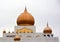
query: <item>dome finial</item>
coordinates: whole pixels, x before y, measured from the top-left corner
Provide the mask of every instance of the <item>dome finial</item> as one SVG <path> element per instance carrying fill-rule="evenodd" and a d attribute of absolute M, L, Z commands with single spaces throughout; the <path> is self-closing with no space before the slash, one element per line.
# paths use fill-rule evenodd
<path fill-rule="evenodd" d="M 48 26 L 48 21 L 47 23 L 47 28 Z"/>
<path fill-rule="evenodd" d="M 26 5 L 25 8 L 24 12 L 26 13 L 27 12 Z"/>

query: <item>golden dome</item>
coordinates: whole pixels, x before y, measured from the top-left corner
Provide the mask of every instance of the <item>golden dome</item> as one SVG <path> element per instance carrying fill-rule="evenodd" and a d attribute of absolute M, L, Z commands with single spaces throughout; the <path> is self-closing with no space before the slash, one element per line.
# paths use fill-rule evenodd
<path fill-rule="evenodd" d="M 16 35 L 14 38 L 14 41 L 20 41 L 21 37 L 20 39 L 20 36 Z"/>
<path fill-rule="evenodd" d="M 25 26 L 28 25 L 26 26 L 30 25 L 34 25 L 34 21 L 35 22 L 33 17 L 29 12 L 28 14 L 26 7 L 23 14 L 22 12 L 22 14 L 18 16 L 17 21 L 17 25 L 23 25 Z"/>
<path fill-rule="evenodd" d="M 48 22 L 47 24 L 47 28 L 46 26 L 43 32 L 43 33 L 50 34 L 52 33 L 52 29 L 48 26 Z"/>
<path fill-rule="evenodd" d="M 4 33 L 6 33 L 5 29 L 3 32 Z"/>

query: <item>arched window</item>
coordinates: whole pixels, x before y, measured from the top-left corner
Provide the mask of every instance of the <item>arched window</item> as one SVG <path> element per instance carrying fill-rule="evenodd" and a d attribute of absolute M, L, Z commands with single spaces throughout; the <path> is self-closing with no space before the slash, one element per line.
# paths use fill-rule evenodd
<path fill-rule="evenodd" d="M 34 32 L 30 29 L 26 28 L 21 28 L 23 29 L 19 29 L 15 32 L 22 33 L 32 33 Z"/>
<path fill-rule="evenodd" d="M 46 35 L 43 36 L 46 37 Z"/>
<path fill-rule="evenodd" d="M 53 34 L 50 35 L 53 37 Z"/>
<path fill-rule="evenodd" d="M 49 33 L 47 36 L 50 37 Z"/>

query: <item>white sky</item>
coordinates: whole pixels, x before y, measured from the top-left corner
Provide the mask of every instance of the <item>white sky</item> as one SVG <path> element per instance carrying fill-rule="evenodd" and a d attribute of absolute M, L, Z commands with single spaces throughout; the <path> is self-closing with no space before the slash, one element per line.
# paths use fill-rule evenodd
<path fill-rule="evenodd" d="M 10 31 L 12 32 L 14 30 L 14 26 L 16 26 L 16 20 L 19 14 L 20 15 L 24 10 L 25 6 L 26 6 L 28 11 L 33 15 L 35 19 L 35 23 L 37 32 L 42 32 L 46 25 L 47 21 L 49 22 L 49 26 L 52 28 L 54 36 L 56 36 L 60 38 L 60 0 L 0 0 L 0 36 L 2 36 L 2 32 L 5 28 L 7 31 L 7 32 Z"/>

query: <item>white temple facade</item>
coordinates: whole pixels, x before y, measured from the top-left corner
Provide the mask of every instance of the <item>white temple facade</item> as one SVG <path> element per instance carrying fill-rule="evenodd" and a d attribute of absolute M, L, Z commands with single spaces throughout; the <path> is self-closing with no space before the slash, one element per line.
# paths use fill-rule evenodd
<path fill-rule="evenodd" d="M 0 42 L 59 42 L 58 39 L 58 37 L 54 37 L 54 35 L 52 33 L 52 28 L 50 28 L 47 22 L 47 26 L 44 28 L 43 33 L 36 33 L 36 26 L 34 25 L 35 21 L 33 16 L 29 13 L 28 12 L 26 8 L 25 9 L 23 13 L 20 13 L 22 14 L 18 16 L 17 21 L 17 26 L 13 27 L 15 28 L 14 31 L 15 32 L 9 33 L 11 32 L 6 33 L 5 29 L 3 32 L 3 37 L 0 37 Z"/>

